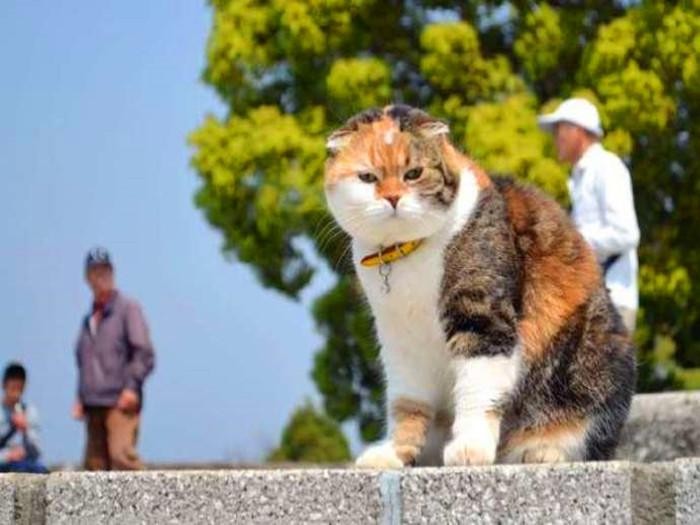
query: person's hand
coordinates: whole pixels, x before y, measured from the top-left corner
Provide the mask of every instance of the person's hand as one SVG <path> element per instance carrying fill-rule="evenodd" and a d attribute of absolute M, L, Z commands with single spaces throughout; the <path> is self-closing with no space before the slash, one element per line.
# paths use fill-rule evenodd
<path fill-rule="evenodd" d="M 83 404 L 79 401 L 75 401 L 72 408 L 72 417 L 77 420 L 82 420 L 84 417 L 84 409 Z"/>
<path fill-rule="evenodd" d="M 11 421 L 14 427 L 21 432 L 25 432 L 28 426 L 27 419 L 26 415 L 21 412 L 14 412 L 11 417 Z"/>
<path fill-rule="evenodd" d="M 125 412 L 135 412 L 138 410 L 140 401 L 139 396 L 136 392 L 130 389 L 124 389 L 121 393 L 119 398 L 117 402 L 117 408 Z"/>
<path fill-rule="evenodd" d="M 26 456 L 26 452 L 22 446 L 13 446 L 8 452 L 6 457 L 8 462 L 15 462 L 22 461 Z"/>

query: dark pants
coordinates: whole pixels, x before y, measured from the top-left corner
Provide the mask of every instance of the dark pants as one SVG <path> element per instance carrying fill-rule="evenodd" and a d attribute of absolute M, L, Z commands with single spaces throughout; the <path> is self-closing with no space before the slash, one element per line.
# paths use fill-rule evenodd
<path fill-rule="evenodd" d="M 5 463 L 0 463 L 0 472 L 7 473 L 28 473 L 45 474 L 49 471 L 41 463 L 36 460 L 28 460 L 24 460 Z"/>
<path fill-rule="evenodd" d="M 140 415 L 136 412 L 126 413 L 116 408 L 100 407 L 86 407 L 85 411 L 87 438 L 85 457 L 85 469 L 90 470 L 139 470 L 143 468 L 142 464 L 136 451 L 136 445 Z"/>

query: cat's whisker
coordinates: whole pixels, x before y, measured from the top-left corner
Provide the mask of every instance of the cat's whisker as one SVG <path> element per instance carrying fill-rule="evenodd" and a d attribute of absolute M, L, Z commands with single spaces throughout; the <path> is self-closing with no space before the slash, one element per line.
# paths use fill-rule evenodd
<path fill-rule="evenodd" d="M 324 230 L 318 235 L 317 241 L 319 241 L 322 236 L 327 234 L 330 232 L 334 232 L 342 228 L 335 219 L 325 227 L 324 226 Z M 358 215 L 348 217 L 345 221 L 351 224 L 358 218 L 361 217 L 361 214 L 356 214 Z"/>
<path fill-rule="evenodd" d="M 340 255 L 336 260 L 333 266 L 333 271 L 337 271 L 340 264 L 346 256 L 350 250 L 352 246 L 352 242 L 348 242 L 347 245 L 343 251 Z"/>
<path fill-rule="evenodd" d="M 339 237 L 346 233 L 342 228 L 338 227 L 327 234 L 323 240 L 319 240 L 318 244 L 317 244 L 319 251 L 323 251 L 335 240 Z"/>
<path fill-rule="evenodd" d="M 314 237 L 316 241 L 318 246 L 323 246 L 327 237 L 330 236 L 339 230 L 341 228 L 334 222 L 325 226 L 324 228 L 318 235 Z"/>

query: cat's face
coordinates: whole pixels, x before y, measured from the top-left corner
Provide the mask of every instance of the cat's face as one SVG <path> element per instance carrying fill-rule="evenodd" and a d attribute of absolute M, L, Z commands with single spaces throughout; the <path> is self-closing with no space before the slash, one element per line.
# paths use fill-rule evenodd
<path fill-rule="evenodd" d="M 325 180 L 326 197 L 331 211 L 341 227 L 353 237 L 370 244 L 386 246 L 399 242 L 429 237 L 443 227 L 448 219 L 448 211 L 456 195 L 458 179 L 448 171 L 442 156 L 443 146 L 449 128 L 443 123 L 433 119 L 421 111 L 405 106 L 391 106 L 381 110 L 370 110 L 350 119 L 345 126 L 331 135 L 328 141 L 328 148 L 331 155 L 326 165 Z"/>

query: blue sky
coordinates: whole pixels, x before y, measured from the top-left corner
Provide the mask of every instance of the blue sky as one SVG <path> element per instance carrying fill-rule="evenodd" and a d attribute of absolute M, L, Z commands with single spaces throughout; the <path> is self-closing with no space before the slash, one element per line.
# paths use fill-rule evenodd
<path fill-rule="evenodd" d="M 95 243 L 107 246 L 114 256 L 120 288 L 143 303 L 159 358 L 156 372 L 146 387 L 146 403 L 140 448 L 147 461 L 256 460 L 274 445 L 291 410 L 306 398 L 316 398 L 309 374 L 312 354 L 321 343 L 308 312 L 308 301 L 331 283 L 328 274 L 318 276 L 299 304 L 260 287 L 247 267 L 224 259 L 220 251 L 220 234 L 210 228 L 192 202 L 198 180 L 188 164 L 191 152 L 185 139 L 208 112 L 223 112 L 213 92 L 199 82 L 211 13 L 202 0 L 107 1 L 102 2 L 66 0 L 49 2 L 3 0 L 0 4 L 0 174 L 2 202 L 0 228 L 0 360 L 21 359 L 30 371 L 28 395 L 41 412 L 47 462 L 79 462 L 82 452 L 84 427 L 68 417 L 76 383 L 73 348 L 80 320 L 91 300 L 81 274 L 84 252 Z"/>

